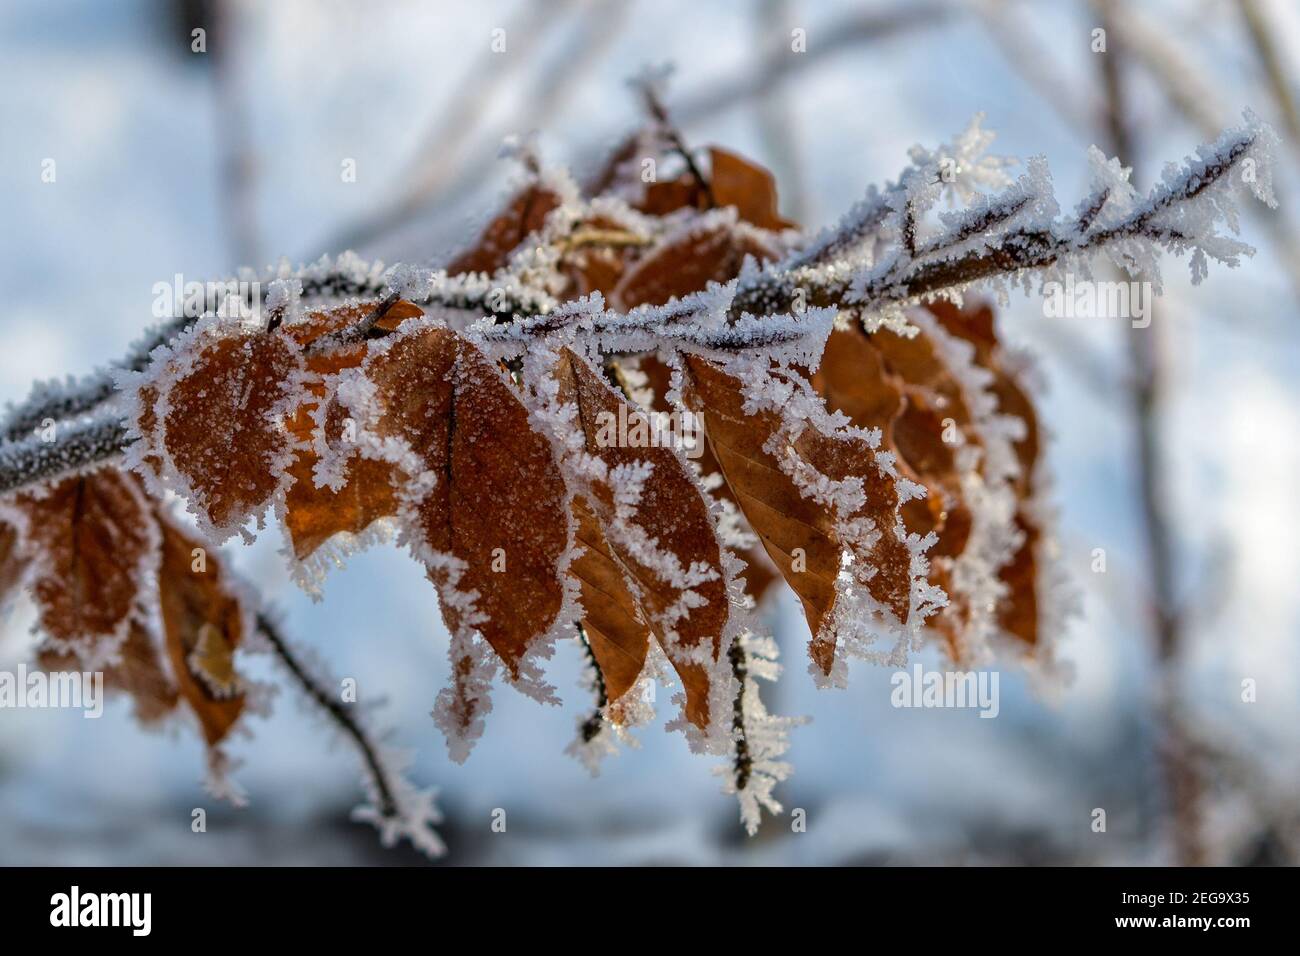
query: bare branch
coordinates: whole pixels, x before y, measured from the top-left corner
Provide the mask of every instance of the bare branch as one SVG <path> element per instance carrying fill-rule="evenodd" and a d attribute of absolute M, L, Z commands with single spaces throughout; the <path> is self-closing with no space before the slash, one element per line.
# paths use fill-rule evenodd
<path fill-rule="evenodd" d="M 270 615 L 260 612 L 256 618 L 256 626 L 273 653 L 306 696 L 338 727 L 357 749 L 366 772 L 374 807 L 354 814 L 354 818 L 372 822 L 381 832 L 385 845 L 390 845 L 401 837 L 407 838 L 418 849 L 430 856 L 441 856 L 446 850 L 432 826 L 442 820 L 432 802 L 433 791 L 415 789 L 385 757 L 384 750 L 366 729 L 354 709 L 338 699 L 295 653 Z"/>

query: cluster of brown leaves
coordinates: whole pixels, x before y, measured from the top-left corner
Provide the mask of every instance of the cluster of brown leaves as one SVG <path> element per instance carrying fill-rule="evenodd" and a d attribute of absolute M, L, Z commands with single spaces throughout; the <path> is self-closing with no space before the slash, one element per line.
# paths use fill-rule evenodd
<path fill-rule="evenodd" d="M 113 468 L 67 479 L 48 492 L 15 499 L 11 526 L 0 525 L 0 584 L 30 578 L 50 642 L 46 664 L 63 667 L 105 641 L 117 650 L 111 680 L 137 697 L 142 718 L 155 719 L 185 700 L 215 745 L 238 717 L 244 700 L 229 658 L 249 625 L 211 553 L 205 574 L 190 570 L 196 543 L 155 504 L 170 489 L 186 499 L 205 537 L 220 542 L 275 505 L 297 561 L 307 566 L 368 540 L 380 524 L 396 524 L 437 590 L 452 643 L 452 685 L 441 694 L 438 719 L 459 758 L 482 728 L 489 679 L 499 666 L 516 685 L 549 697 L 534 662 L 558 633 L 578 622 L 602 677 L 606 718 L 616 723 L 655 646 L 661 649 L 683 685 L 685 723 L 703 732 L 731 720 L 728 649 L 744 626 L 745 593 L 759 602 L 779 580 L 791 586 L 807 614 L 814 674 L 832 680 L 845 644 L 866 645 L 879 632 L 901 642 L 883 658 L 897 661 L 927 625 L 961 662 L 976 658 L 990 637 L 1007 636 L 1029 653 L 1040 644 L 1043 545 L 1035 484 L 1040 446 L 1037 419 L 1014 360 L 996 341 L 990 309 L 931 305 L 910 337 L 842 315 L 815 370 L 782 368 L 690 351 L 611 357 L 565 342 L 510 362 L 402 300 L 385 312 L 373 337 L 327 349 L 320 346 L 377 308 L 374 301 L 308 311 L 271 330 L 206 318 L 172 344 L 139 382 L 130 463 L 143 481 Z M 711 149 L 707 184 L 687 170 L 672 181 L 641 183 L 634 146 L 617 155 L 589 189 L 581 217 L 545 178 L 526 185 L 447 271 L 503 275 L 521 251 L 544 243 L 559 253 L 544 280 L 560 300 L 598 292 L 617 310 L 661 304 L 737 277 L 746 258 L 775 261 L 796 238 L 778 212 L 775 185 L 766 171 L 722 149 Z M 673 447 L 613 447 L 599 440 L 596 421 L 684 407 L 700 416 L 708 441 L 697 467 Z M 753 375 L 818 408 L 793 430 L 786 409 L 754 398 Z M 628 475 L 641 480 L 629 499 Z"/>
<path fill-rule="evenodd" d="M 0 598 L 26 584 L 35 602 L 44 637 L 38 661 L 50 671 L 104 671 L 105 688 L 131 695 L 141 723 L 155 724 L 183 705 L 194 717 L 215 761 L 222 760 L 218 746 L 230 733 L 246 707 L 247 687 L 234 668 L 234 651 L 248 635 L 252 619 L 241 594 L 216 555 L 148 495 L 136 476 L 111 465 L 69 477 L 38 491 L 22 492 L 5 503 L 0 528 Z"/>

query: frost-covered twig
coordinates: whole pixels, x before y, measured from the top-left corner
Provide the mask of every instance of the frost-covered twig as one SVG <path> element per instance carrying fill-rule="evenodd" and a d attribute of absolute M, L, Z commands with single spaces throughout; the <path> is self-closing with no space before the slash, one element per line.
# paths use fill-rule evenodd
<path fill-rule="evenodd" d="M 310 266 L 292 271 L 285 263 L 261 275 L 251 272 L 205 284 L 193 301 L 186 301 L 186 314 L 165 321 L 146 331 L 121 359 L 104 369 L 78 380 L 36 384 L 29 398 L 10 410 L 3 425 L 3 437 L 10 441 L 22 441 L 50 420 L 60 421 L 90 412 L 111 398 L 115 391 L 114 374 L 121 371 L 144 371 L 154 349 L 166 344 L 197 321 L 198 315 L 236 310 L 246 314 L 260 305 L 249 300 L 251 289 L 268 286 L 277 279 L 295 279 L 301 283 L 300 302 L 305 303 L 353 298 L 378 298 L 387 291 L 382 263 L 368 264 L 348 254 L 334 260 L 326 258 Z M 262 294 L 263 304 L 270 290 Z"/>
<path fill-rule="evenodd" d="M 733 764 L 737 791 L 743 791 L 748 784 L 753 767 L 753 763 L 746 734 L 745 711 L 744 706 L 745 688 L 748 677 L 747 655 L 741 641 L 737 640 L 732 645 L 728 653 L 729 661 L 739 689 L 733 704 L 733 729 L 735 736 L 735 756 Z"/>
<path fill-rule="evenodd" d="M 119 455 L 130 443 L 125 422 L 116 414 L 55 427 L 52 440 L 47 441 L 44 436 L 33 436 L 23 441 L 0 445 L 0 495 L 102 463 Z"/>
<path fill-rule="evenodd" d="M 367 790 L 371 798 L 370 805 L 359 807 L 353 814 L 354 819 L 374 824 L 380 831 L 385 845 L 390 846 L 404 836 L 418 849 L 432 857 L 442 856 L 446 849 L 432 826 L 443 820 L 433 802 L 436 791 L 417 789 L 404 778 L 401 767 L 393 765 L 398 755 L 387 753 L 378 742 L 372 739 L 353 711 L 325 689 L 322 683 L 295 654 L 270 616 L 261 612 L 256 618 L 257 628 L 277 658 L 311 701 L 316 705 L 346 734 L 360 753 L 367 775 Z"/>
<path fill-rule="evenodd" d="M 604 711 L 609 702 L 605 679 L 589 640 L 580 622 L 574 626 L 590 666 L 596 699 L 594 712 L 583 722 L 580 728 L 581 741 L 588 745 L 602 730 L 604 723 Z"/>
<path fill-rule="evenodd" d="M 683 160 L 689 173 L 708 200 L 710 207 L 714 203 L 711 185 L 698 166 L 680 131 L 671 121 L 662 97 L 662 85 L 669 72 L 668 68 L 648 69 L 632 83 L 641 95 L 647 111 L 655 122 L 659 134 Z"/>
<path fill-rule="evenodd" d="M 914 221 L 916 205 L 932 202 L 934 185 L 914 176 L 909 184 L 873 198 L 865 213 L 843 226 L 845 233 L 862 221 L 873 221 L 891 245 L 864 267 L 845 268 L 830 264 L 804 268 L 806 253 L 793 257 L 794 269 L 781 265 L 765 271 L 739 289 L 730 312 L 762 314 L 792 310 L 797 301 L 820 306 L 853 304 L 867 313 L 887 311 L 935 296 L 958 294 L 980 282 L 1003 288 L 1015 281 L 1027 282 L 1030 272 L 1074 267 L 1086 272 L 1093 257 L 1106 253 L 1123 268 L 1157 278 L 1155 251 L 1190 252 L 1194 282 L 1204 276 L 1208 257 L 1233 265 L 1250 247 L 1216 232 L 1220 219 L 1236 230 L 1235 210 L 1226 192 L 1233 179 L 1245 184 L 1265 203 L 1274 206 L 1268 165 L 1275 136 L 1269 128 L 1250 117 L 1247 127 L 1225 134 L 1214 147 L 1204 147 L 1178 171 L 1167 170 L 1163 182 L 1141 202 L 1133 201 L 1127 178 L 1113 163 L 1096 163 L 1101 181 L 1074 217 L 1058 217 L 1046 167 L 1039 161 L 1031 162 L 1029 173 L 1002 194 L 977 201 L 970 208 L 943 218 L 943 228 L 911 253 L 904 238 L 906 223 Z M 823 247 L 835 246 L 840 237 L 832 235 L 821 240 Z M 881 218 L 880 206 L 890 207 Z"/>
<path fill-rule="evenodd" d="M 777 717 L 768 713 L 760 695 L 757 679 L 774 681 L 780 672 L 775 641 L 745 632 L 728 649 L 728 659 L 735 687 L 731 727 L 733 745 L 732 758 L 727 765 L 714 768 L 714 773 L 725 778 L 724 790 L 737 796 L 740 807 L 742 824 L 751 836 L 758 830 L 763 807 L 773 814 L 780 814 L 782 807 L 772 794 L 776 784 L 789 778 L 791 765 L 783 758 L 789 746 L 789 729 L 808 722 L 808 718 Z"/>

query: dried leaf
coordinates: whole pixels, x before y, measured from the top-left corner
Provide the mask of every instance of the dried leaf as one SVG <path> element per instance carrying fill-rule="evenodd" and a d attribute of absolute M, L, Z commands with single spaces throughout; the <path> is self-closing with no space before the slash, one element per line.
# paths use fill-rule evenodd
<path fill-rule="evenodd" d="M 389 463 L 352 455 L 342 466 L 342 482 L 338 485 L 316 486 L 315 473 L 321 457 L 315 447 L 318 428 L 313 416 L 329 391 L 324 378 L 359 365 L 367 354 L 363 342 L 348 348 L 308 354 L 307 369 L 322 379 L 312 382 L 288 427 L 298 444 L 296 456 L 288 471 L 294 480 L 285 491 L 285 523 L 296 560 L 305 561 L 339 535 L 345 544 L 360 539 L 375 521 L 398 514 L 397 470 Z M 304 345 L 334 331 L 355 325 L 375 310 L 377 302 L 365 302 L 309 315 L 308 321 L 289 330 Z M 376 324 L 381 329 L 394 332 L 404 320 L 423 316 L 423 310 L 404 299 L 393 304 Z M 329 436 L 321 436 L 327 445 L 340 443 L 345 416 L 335 410 Z M 314 589 L 314 582 L 306 578 L 302 583 Z"/>
<path fill-rule="evenodd" d="M 874 626 L 904 642 L 913 627 L 914 573 L 912 553 L 898 516 L 902 502 L 897 477 L 867 440 L 850 434 L 826 434 L 810 426 L 797 436 L 786 435 L 782 418 L 773 407 L 747 410 L 744 383 L 705 359 L 685 356 L 686 404 L 703 415 L 710 443 L 735 498 L 775 564 L 802 601 L 813 637 L 809 652 L 823 675 L 831 675 L 837 643 L 851 620 L 837 610 L 842 598 L 858 605 L 855 617 L 875 617 Z M 829 486 L 851 490 L 841 503 L 818 498 L 816 489 Z M 781 445 L 784 462 L 774 455 L 773 446 Z M 856 497 L 856 507 L 849 511 L 846 502 Z M 853 559 L 846 570 L 844 555 Z"/>
<path fill-rule="evenodd" d="M 8 600 L 22 584 L 29 562 L 21 553 L 19 545 L 19 536 L 17 530 L 10 524 L 0 520 L 0 610 L 4 609 Z"/>
<path fill-rule="evenodd" d="M 554 191 L 537 182 L 521 190 L 512 200 L 505 210 L 488 224 L 474 246 L 457 256 L 447 267 L 448 274 L 479 273 L 492 274 L 507 264 L 510 255 L 530 235 L 541 229 L 549 213 L 561 205 L 561 199 Z"/>
<path fill-rule="evenodd" d="M 280 420 L 290 415 L 304 378 L 301 354 L 290 337 L 279 332 L 269 333 L 224 323 L 198 329 L 185 345 L 184 359 L 165 356 L 158 405 L 160 441 L 170 465 L 169 475 L 176 490 L 186 498 L 206 531 L 219 541 L 236 532 L 249 517 L 260 514 L 280 487 L 292 458 L 292 439 Z"/>
<path fill-rule="evenodd" d="M 976 306 L 964 311 L 949 303 L 941 302 L 930 305 L 929 310 L 948 332 L 971 343 L 975 350 L 976 361 L 994 376 L 990 389 L 996 397 L 1000 413 L 1016 417 L 1024 423 L 1023 433 L 1013 444 L 1020 471 L 1014 480 L 1018 505 L 1015 516 L 1015 526 L 1022 539 L 1010 561 L 999 570 L 999 579 L 1009 592 L 998 605 L 998 620 L 1004 630 L 1031 647 L 1039 645 L 1045 556 L 1041 553 L 1048 543 L 1035 512 L 1034 501 L 1037 496 L 1038 464 L 1042 440 L 1037 413 L 1026 389 L 1009 367 L 995 330 L 993 310 L 987 306 Z"/>
<path fill-rule="evenodd" d="M 598 521 L 582 497 L 574 497 L 573 510 L 577 525 L 576 540 L 586 550 L 570 565 L 570 574 L 580 583 L 580 599 L 583 609 L 582 627 L 602 675 L 607 699 L 612 703 L 620 699 L 636 682 L 645 664 L 651 632 L 639 613 L 636 600 L 629 589 L 624 568 L 612 552 Z"/>
<path fill-rule="evenodd" d="M 722 483 L 709 492 L 734 514 L 735 519 L 755 543 L 738 551 L 746 566 L 739 574 L 744 583 L 745 591 L 757 606 L 765 599 L 774 584 L 781 580 L 781 575 L 767 555 L 762 545 L 745 522 L 743 513 L 722 476 L 722 471 L 711 445 L 700 436 L 701 445 L 696 452 L 696 460 L 701 476 L 716 476 Z M 655 355 L 647 354 L 639 358 L 635 370 L 645 377 L 646 387 L 650 392 L 650 406 L 654 411 L 670 413 L 674 410 L 667 397 L 671 387 L 671 369 Z"/>
<path fill-rule="evenodd" d="M 703 210 L 709 208 L 708 194 L 693 174 L 688 171 L 671 180 L 654 181 L 644 185 L 642 195 L 634 204 L 635 208 L 648 215 L 662 217 L 684 208 Z"/>
<path fill-rule="evenodd" d="M 197 717 L 208 746 L 214 747 L 222 741 L 243 712 L 245 699 L 239 679 L 233 670 L 233 653 L 244 637 L 249 621 L 215 552 L 209 552 L 159 511 L 158 519 L 162 532 L 162 558 L 159 573 L 159 597 L 167 655 L 180 695 Z"/>
<path fill-rule="evenodd" d="M 640 305 L 659 305 L 705 288 L 709 282 L 727 282 L 738 275 L 746 254 L 763 261 L 775 258 L 775 252 L 750 232 L 724 224 L 690 231 L 666 241 L 638 260 L 625 273 L 613 295 L 613 300 L 619 308 L 630 309 Z"/>
<path fill-rule="evenodd" d="M 479 631 L 518 680 L 523 656 L 556 627 L 564 596 L 562 558 L 567 552 L 569 507 L 548 439 L 533 430 L 527 411 L 499 369 L 470 344 L 442 326 L 426 324 L 398 336 L 391 346 L 374 354 L 363 370 L 374 391 L 368 407 L 351 410 L 379 456 L 403 468 L 421 488 L 407 515 L 418 551 L 440 590 L 444 617 L 453 634 L 470 628 Z"/>
<path fill-rule="evenodd" d="M 710 182 L 714 203 L 718 207 L 734 206 L 742 219 L 762 229 L 781 230 L 793 226 L 779 215 L 776 183 L 772 174 L 766 169 L 728 150 L 714 146 L 710 148 L 711 164 Z"/>
<path fill-rule="evenodd" d="M 650 241 L 628 224 L 608 216 L 597 216 L 575 225 L 571 233 L 565 238 L 559 269 L 569 277 L 571 286 L 567 298 L 583 297 L 597 291 L 606 297 L 612 296 L 627 267 Z"/>
<path fill-rule="evenodd" d="M 94 472 L 66 478 L 42 494 L 21 494 L 13 502 L 20 519 L 25 552 L 32 557 L 32 591 L 40 612 L 40 625 L 58 650 L 73 650 L 87 661 L 95 661 L 125 636 L 127 623 L 153 565 L 156 547 L 149 507 L 135 481 L 116 468 L 104 468 Z"/>
<path fill-rule="evenodd" d="M 589 503 L 598 520 L 611 552 L 626 571 L 630 591 L 636 596 L 641 612 L 677 672 L 686 692 L 686 717 L 701 730 L 709 727 L 710 668 L 718 660 L 730 617 L 730 604 L 721 549 L 708 505 L 693 475 L 669 446 L 631 446 L 631 441 L 620 441 L 616 431 L 622 421 L 630 436 L 639 427 L 648 438 L 651 433 L 645 414 L 623 400 L 598 373 L 572 351 L 564 349 L 555 370 L 560 405 L 576 405 L 587 452 L 605 464 L 607 478 L 595 482 Z"/>
<path fill-rule="evenodd" d="M 143 623 L 134 617 L 129 623 L 126 639 L 120 647 L 118 662 L 103 669 L 105 690 L 128 694 L 133 700 L 135 717 L 141 723 L 147 725 L 155 724 L 173 712 L 179 700 L 177 689 L 164 663 L 158 641 Z M 39 655 L 39 664 L 49 672 L 78 672 L 84 667 L 74 654 L 45 651 Z"/>

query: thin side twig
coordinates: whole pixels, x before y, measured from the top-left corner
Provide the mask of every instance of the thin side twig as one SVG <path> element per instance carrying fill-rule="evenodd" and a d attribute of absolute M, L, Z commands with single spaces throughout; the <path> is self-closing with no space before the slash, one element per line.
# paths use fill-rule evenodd
<path fill-rule="evenodd" d="M 256 617 L 257 628 L 265 638 L 276 656 L 281 661 L 300 688 L 347 736 L 357 748 L 379 796 L 380 811 L 384 817 L 395 817 L 399 811 L 387 770 L 382 761 L 376 744 L 372 742 L 349 708 L 318 684 L 293 654 L 274 621 L 263 612 Z"/>

